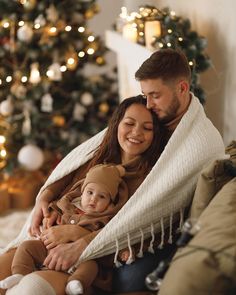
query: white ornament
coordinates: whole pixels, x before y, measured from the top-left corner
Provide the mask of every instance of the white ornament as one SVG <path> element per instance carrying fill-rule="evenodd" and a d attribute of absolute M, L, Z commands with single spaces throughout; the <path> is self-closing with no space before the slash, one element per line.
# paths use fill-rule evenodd
<path fill-rule="evenodd" d="M 38 63 L 35 63 L 31 64 L 31 70 L 29 80 L 30 83 L 35 84 L 39 83 L 41 80 L 40 73 L 38 69 L 39 66 Z"/>
<path fill-rule="evenodd" d="M 43 15 L 41 14 L 35 19 L 34 24 L 36 25 L 40 25 L 41 27 L 45 25 L 46 23 L 46 21 Z"/>
<path fill-rule="evenodd" d="M 92 104 L 94 99 L 93 98 L 92 94 L 89 92 L 84 92 L 81 97 L 81 102 L 86 106 L 88 106 Z"/>
<path fill-rule="evenodd" d="M 17 36 L 20 41 L 29 43 L 31 40 L 33 36 L 33 31 L 31 27 L 26 24 L 24 25 L 18 29 L 17 34 Z"/>
<path fill-rule="evenodd" d="M 44 112 L 52 112 L 53 108 L 52 105 L 53 107 L 53 99 L 50 93 L 47 93 L 43 95 L 41 101 L 41 110 Z"/>
<path fill-rule="evenodd" d="M 60 69 L 60 67 L 61 67 L 59 63 L 53 63 L 53 64 L 49 66 L 47 73 L 47 77 L 48 76 L 50 80 L 55 81 L 61 81 L 62 79 L 62 73 Z"/>
<path fill-rule="evenodd" d="M 32 127 L 31 125 L 31 121 L 30 116 L 28 111 L 25 111 L 25 118 L 22 124 L 22 133 L 25 137 L 26 136 L 30 135 Z"/>
<path fill-rule="evenodd" d="M 32 144 L 28 144 L 24 146 L 20 149 L 20 150 L 17 157 L 18 158 L 18 162 L 26 169 L 31 171 L 39 169 L 42 165 L 44 161 L 44 156 L 42 150 L 38 147 Z"/>
<path fill-rule="evenodd" d="M 78 103 L 76 103 L 74 108 L 73 115 L 74 120 L 78 121 L 82 121 L 84 120 L 84 116 L 87 112 L 86 108 L 80 104 Z"/>
<path fill-rule="evenodd" d="M 8 97 L 8 98 L 0 103 L 0 114 L 4 116 L 8 116 L 12 114 L 14 108 L 11 97 Z"/>

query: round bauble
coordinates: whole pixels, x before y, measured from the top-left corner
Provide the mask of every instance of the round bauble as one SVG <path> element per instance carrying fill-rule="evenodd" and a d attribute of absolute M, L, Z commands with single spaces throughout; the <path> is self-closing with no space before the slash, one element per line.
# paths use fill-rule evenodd
<path fill-rule="evenodd" d="M 20 150 L 17 157 L 19 163 L 26 169 L 32 171 L 39 169 L 42 165 L 44 161 L 44 156 L 42 150 L 38 147 L 32 144 L 28 144 L 24 146 L 20 149 Z"/>

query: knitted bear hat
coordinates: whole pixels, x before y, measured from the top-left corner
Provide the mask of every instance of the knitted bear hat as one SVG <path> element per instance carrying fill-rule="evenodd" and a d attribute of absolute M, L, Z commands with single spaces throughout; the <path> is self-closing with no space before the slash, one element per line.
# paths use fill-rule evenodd
<path fill-rule="evenodd" d="M 123 166 L 119 165 L 118 165 L 99 164 L 91 168 L 90 169 L 86 175 L 81 189 L 82 193 L 84 189 L 88 183 L 96 183 L 102 186 L 110 195 L 112 202 L 114 202 L 117 194 L 119 185 L 125 173 L 125 170 Z"/>

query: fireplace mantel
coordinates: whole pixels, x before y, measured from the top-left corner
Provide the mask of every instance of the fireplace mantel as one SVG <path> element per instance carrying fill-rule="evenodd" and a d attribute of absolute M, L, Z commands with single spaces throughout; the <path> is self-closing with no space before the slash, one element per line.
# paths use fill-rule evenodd
<path fill-rule="evenodd" d="M 140 87 L 139 83 L 135 79 L 135 73 L 142 63 L 151 55 L 151 51 L 145 47 L 133 42 L 126 39 L 120 34 L 114 31 L 106 31 L 106 46 L 117 54 L 118 78 L 119 87 L 119 91 L 120 101 L 127 97 L 140 94 Z"/>

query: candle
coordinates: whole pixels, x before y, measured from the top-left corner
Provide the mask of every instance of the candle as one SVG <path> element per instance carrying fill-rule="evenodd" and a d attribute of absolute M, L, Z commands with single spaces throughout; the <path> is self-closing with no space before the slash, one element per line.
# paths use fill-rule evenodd
<path fill-rule="evenodd" d="M 159 37 L 161 34 L 161 26 L 160 21 L 155 20 L 153 21 L 146 21 L 145 24 L 145 44 L 148 49 L 153 49 L 152 42 L 154 41 L 154 37 Z"/>
<path fill-rule="evenodd" d="M 133 23 L 126 23 L 128 24 L 124 25 L 123 30 L 123 34 L 124 38 L 126 38 L 131 41 L 136 43 L 137 41 L 137 29 L 135 25 L 137 24 Z"/>

